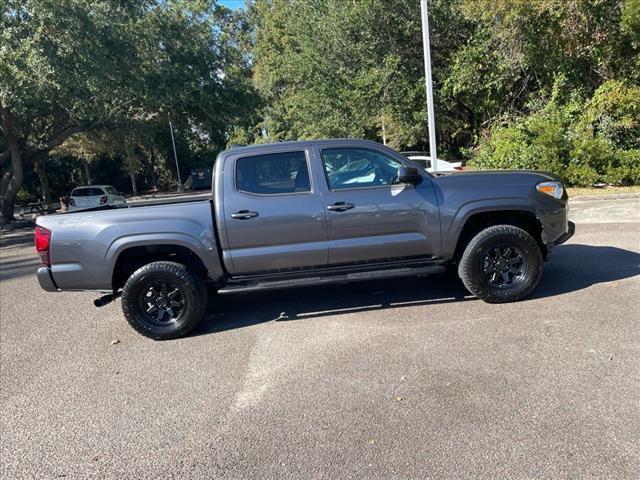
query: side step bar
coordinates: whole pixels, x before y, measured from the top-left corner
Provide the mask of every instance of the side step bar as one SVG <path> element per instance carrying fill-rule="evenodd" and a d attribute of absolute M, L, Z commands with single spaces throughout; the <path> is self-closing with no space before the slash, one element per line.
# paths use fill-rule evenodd
<path fill-rule="evenodd" d="M 400 268 L 332 275 L 269 281 L 258 281 L 230 284 L 218 290 L 218 294 L 225 294 L 282 289 L 297 287 L 313 286 L 352 282 L 412 276 L 427 275 L 441 273 L 445 272 L 445 267 L 441 265 L 430 265 L 430 266 L 407 268 Z"/>

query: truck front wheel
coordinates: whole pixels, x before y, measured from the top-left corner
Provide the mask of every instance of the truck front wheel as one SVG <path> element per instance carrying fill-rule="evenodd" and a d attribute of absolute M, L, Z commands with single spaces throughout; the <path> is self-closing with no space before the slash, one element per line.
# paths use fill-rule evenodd
<path fill-rule="evenodd" d="M 535 239 L 526 231 L 512 225 L 495 225 L 487 228 L 479 232 L 469 243 L 464 251 L 458 266 L 458 273 L 465 286 L 471 293 L 489 303 L 501 303 L 513 301 L 523 298 L 533 291 L 540 279 L 543 267 L 543 259 L 541 251 Z"/>
<path fill-rule="evenodd" d="M 122 294 L 122 307 L 124 315 L 130 325 L 141 334 L 155 340 L 163 340 L 177 338 L 185 335 L 195 328 L 203 318 L 207 303 L 207 292 L 203 280 L 189 271 L 186 266 L 175 262 L 159 261 L 145 265 L 134 272 L 125 283 Z"/>

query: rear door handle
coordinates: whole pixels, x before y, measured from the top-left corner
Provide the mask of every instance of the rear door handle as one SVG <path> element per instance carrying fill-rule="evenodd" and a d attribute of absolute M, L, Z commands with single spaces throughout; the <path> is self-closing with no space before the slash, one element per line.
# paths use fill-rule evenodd
<path fill-rule="evenodd" d="M 231 214 L 231 217 L 235 219 L 249 219 L 254 218 L 259 216 L 259 213 L 254 211 L 244 210 L 242 210 L 235 213 Z"/>
<path fill-rule="evenodd" d="M 345 202 L 337 202 L 335 203 L 327 206 L 327 209 L 333 211 L 342 212 L 351 209 L 352 209 L 356 206 L 354 204 Z"/>

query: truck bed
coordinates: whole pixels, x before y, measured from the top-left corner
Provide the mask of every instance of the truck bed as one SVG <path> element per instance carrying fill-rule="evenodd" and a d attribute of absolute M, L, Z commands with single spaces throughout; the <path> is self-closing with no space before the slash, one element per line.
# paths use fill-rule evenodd
<path fill-rule="evenodd" d="M 126 204 L 110 205 L 105 205 L 83 209 L 76 209 L 72 211 L 62 212 L 58 212 L 61 214 L 70 214 L 82 212 L 86 212 L 106 210 L 120 209 L 135 208 L 144 206 L 159 205 L 163 205 L 201 201 L 211 199 L 212 195 L 210 191 L 203 192 L 186 193 L 172 196 L 168 196 L 156 198 L 140 199 L 128 201 Z"/>

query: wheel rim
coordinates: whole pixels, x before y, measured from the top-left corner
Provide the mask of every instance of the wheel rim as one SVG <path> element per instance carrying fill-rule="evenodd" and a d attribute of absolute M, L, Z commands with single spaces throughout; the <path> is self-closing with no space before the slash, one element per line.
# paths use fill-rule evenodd
<path fill-rule="evenodd" d="M 485 252 L 482 258 L 482 270 L 483 276 L 489 285 L 495 288 L 511 288 L 522 283 L 526 273 L 527 267 L 527 262 L 524 254 L 521 249 L 513 245 L 498 245 L 491 248 Z"/>
<path fill-rule="evenodd" d="M 166 326 L 178 321 L 185 311 L 186 306 L 185 297 L 180 286 L 172 281 L 164 279 L 154 279 L 144 284 L 140 291 L 139 312 L 146 321 L 157 326 Z"/>

